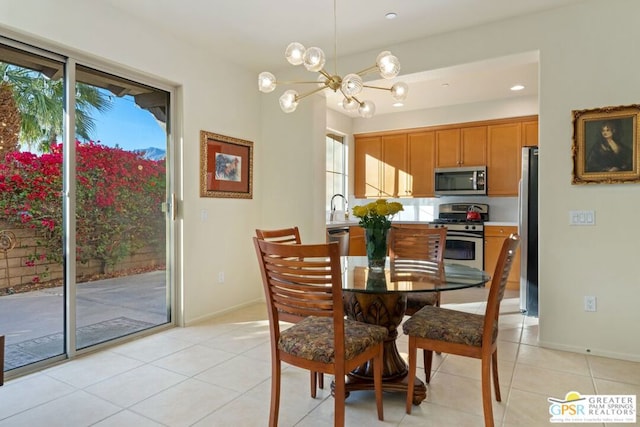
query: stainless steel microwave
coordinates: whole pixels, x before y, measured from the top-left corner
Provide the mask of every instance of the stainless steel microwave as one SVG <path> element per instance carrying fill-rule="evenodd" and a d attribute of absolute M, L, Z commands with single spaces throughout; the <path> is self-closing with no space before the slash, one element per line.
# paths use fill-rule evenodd
<path fill-rule="evenodd" d="M 487 195 L 487 173 L 486 166 L 475 166 L 473 167 L 439 168 L 435 168 L 434 186 L 436 196 L 455 195 Z"/>

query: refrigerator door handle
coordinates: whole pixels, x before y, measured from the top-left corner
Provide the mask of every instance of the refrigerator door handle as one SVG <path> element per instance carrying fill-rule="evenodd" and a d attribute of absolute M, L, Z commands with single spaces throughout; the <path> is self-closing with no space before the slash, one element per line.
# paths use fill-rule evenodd
<path fill-rule="evenodd" d="M 518 188 L 518 195 L 519 193 L 518 202 L 518 234 L 522 236 L 523 234 L 523 230 L 519 229 L 522 227 L 523 219 L 524 200 L 523 199 L 524 194 L 523 182 L 522 177 L 519 181 Z"/>

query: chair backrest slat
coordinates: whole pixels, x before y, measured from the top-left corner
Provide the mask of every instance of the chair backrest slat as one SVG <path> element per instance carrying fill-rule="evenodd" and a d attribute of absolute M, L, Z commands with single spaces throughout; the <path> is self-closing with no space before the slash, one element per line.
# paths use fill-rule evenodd
<path fill-rule="evenodd" d="M 446 228 L 428 228 L 421 226 L 402 225 L 402 227 L 391 227 L 389 242 L 389 252 L 391 271 L 393 276 L 400 274 L 414 274 L 416 278 L 422 275 L 442 277 L 443 271 L 443 258 L 446 240 Z"/>
<path fill-rule="evenodd" d="M 260 229 L 256 229 L 256 235 L 259 239 L 279 243 L 296 244 L 300 244 L 301 240 L 298 228 L 297 226 L 287 228 L 270 230 Z"/>
<path fill-rule="evenodd" d="M 393 227 L 390 232 L 389 252 L 391 259 L 414 259 L 431 261 L 436 262 L 442 262 L 444 253 L 446 238 L 446 228 L 426 228 L 422 227 L 416 228 L 410 228 L 408 225 L 398 228 Z"/>
<path fill-rule="evenodd" d="M 344 309 L 342 301 L 342 282 L 339 246 L 337 242 L 325 244 L 286 244 L 270 242 L 254 237 L 254 246 L 259 260 L 265 293 L 269 310 L 270 326 L 271 332 L 276 339 L 280 335 L 279 321 L 296 322 L 309 316 L 333 317 L 335 328 L 336 351 L 344 351 Z"/>

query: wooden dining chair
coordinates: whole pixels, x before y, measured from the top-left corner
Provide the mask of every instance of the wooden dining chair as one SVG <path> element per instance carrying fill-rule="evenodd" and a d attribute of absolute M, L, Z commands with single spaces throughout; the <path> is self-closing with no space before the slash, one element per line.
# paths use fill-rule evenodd
<path fill-rule="evenodd" d="M 400 227 L 391 227 L 389 243 L 389 258 L 394 270 L 398 272 L 398 268 L 423 270 L 433 274 L 442 273 L 443 259 L 446 242 L 446 228 L 428 228 L 422 225 L 404 224 Z M 404 314 L 411 316 L 425 306 L 440 306 L 440 292 L 425 292 L 417 293 L 413 292 L 407 294 L 407 306 Z M 425 370 L 427 376 L 426 368 L 429 353 L 425 351 L 423 355 Z"/>
<path fill-rule="evenodd" d="M 297 226 L 294 227 L 279 229 L 268 230 L 264 229 L 256 229 L 256 234 L 259 239 L 278 243 L 301 244 L 301 240 L 299 231 Z"/>
<path fill-rule="evenodd" d="M 259 239 L 277 243 L 290 244 L 302 244 L 298 226 L 288 228 L 267 230 L 265 229 L 256 229 L 256 234 Z M 317 397 L 317 388 L 324 389 L 324 374 L 311 371 L 310 374 L 310 393 L 312 398 Z"/>
<path fill-rule="evenodd" d="M 372 361 L 373 365 L 376 403 L 378 418 L 383 421 L 382 389 L 383 343 L 388 334 L 386 328 L 345 318 L 342 296 L 342 275 L 338 243 L 289 245 L 269 242 L 253 237 L 254 245 L 259 262 L 268 310 L 270 332 L 272 369 L 269 426 L 277 427 L 279 411 L 281 375 L 281 361 L 310 371 L 334 374 L 334 426 L 344 426 L 346 392 L 345 388 L 346 374 L 360 365 Z M 294 323 L 289 328 L 281 329 L 280 321 Z"/>
<path fill-rule="evenodd" d="M 494 426 L 491 393 L 491 373 L 497 401 L 501 401 L 498 376 L 497 345 L 499 312 L 515 253 L 520 241 L 519 236 L 512 234 L 504 241 L 492 279 L 484 315 L 464 312 L 426 305 L 403 324 L 403 332 L 408 335 L 409 348 L 408 352 L 409 360 L 408 389 L 406 404 L 406 413 L 411 414 L 416 367 L 416 353 L 418 348 L 422 348 L 432 356 L 432 351 L 437 351 L 481 359 L 482 396 L 485 426 Z M 430 381 L 431 363 L 432 357 L 425 368 L 428 382 Z"/>

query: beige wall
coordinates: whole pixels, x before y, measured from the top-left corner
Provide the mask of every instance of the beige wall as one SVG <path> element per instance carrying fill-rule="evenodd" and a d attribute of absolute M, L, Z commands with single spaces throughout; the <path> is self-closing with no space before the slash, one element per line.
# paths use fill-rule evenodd
<path fill-rule="evenodd" d="M 150 30 L 142 32 L 140 23 L 94 4 L 78 11 L 83 2 L 16 0 L 4 2 L 0 23 L 39 36 L 176 83 L 179 87 L 180 126 L 176 133 L 179 186 L 183 199 L 179 225 L 179 239 L 184 320 L 190 322 L 263 297 L 250 240 L 254 227 L 298 223 L 306 240 L 322 238 L 324 218 L 323 137 L 326 121 L 321 98 L 308 102 L 292 115 L 281 114 L 275 101 L 255 91 L 255 73 L 220 62 L 212 63 L 214 55 Z M 525 52 L 540 52 L 540 91 L 539 102 L 541 150 L 540 239 L 540 340 L 543 345 L 640 361 L 640 343 L 638 336 L 640 279 L 635 267 L 640 233 L 634 228 L 640 185 L 571 186 L 571 110 L 637 103 L 640 97 L 637 74 L 640 64 L 633 41 L 640 39 L 639 17 L 640 3 L 635 0 L 591 0 L 561 9 L 389 47 L 402 60 L 403 72 L 410 73 Z M 255 196 L 253 200 L 200 199 L 198 195 L 198 131 L 202 129 L 255 141 Z M 589 209 L 596 210 L 596 227 L 569 227 L 568 210 Z M 377 51 L 341 59 L 344 69 L 360 69 Z M 598 312 L 583 312 L 583 295 L 598 296 Z M 223 269 L 228 283 L 218 286 L 213 278 Z M 209 210 L 209 221 L 200 221 L 200 210 Z"/>

